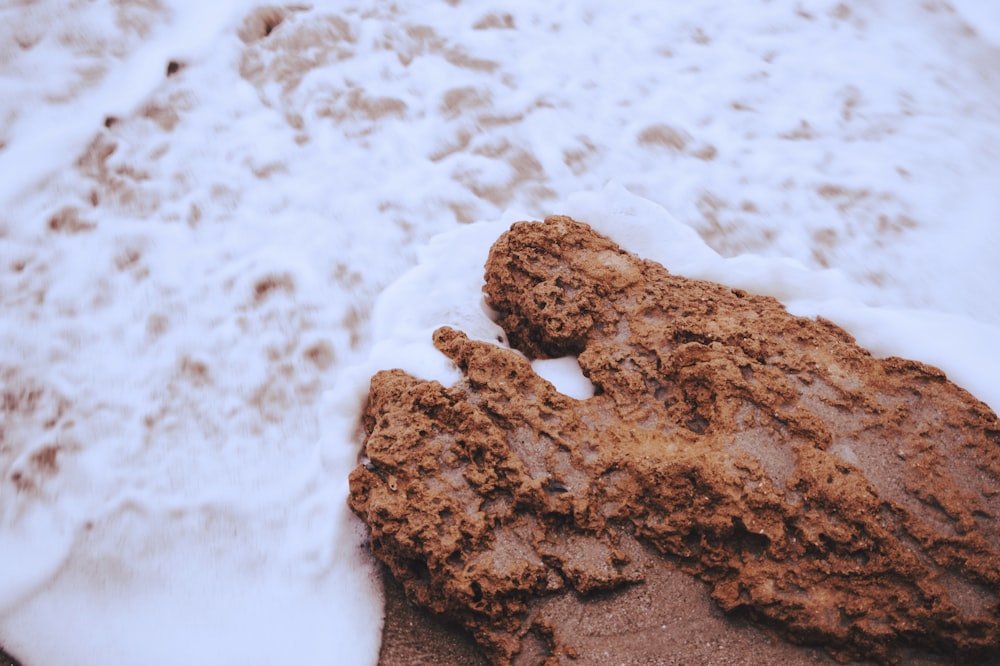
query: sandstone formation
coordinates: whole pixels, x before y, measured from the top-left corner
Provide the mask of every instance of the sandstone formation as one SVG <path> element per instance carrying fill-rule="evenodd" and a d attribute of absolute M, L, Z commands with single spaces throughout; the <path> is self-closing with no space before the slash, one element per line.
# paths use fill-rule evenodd
<path fill-rule="evenodd" d="M 898 358 L 875 359 L 834 323 L 791 316 L 775 299 L 672 275 L 660 265 L 633 256 L 579 222 L 554 216 L 543 223 L 517 223 L 495 243 L 486 266 L 486 297 L 517 352 L 469 339 L 458 330 L 439 329 L 434 345 L 455 362 L 465 378 L 450 388 L 391 370 L 375 375 L 364 416 L 365 460 L 351 475 L 350 507 L 371 527 L 371 546 L 414 602 L 465 626 L 494 663 L 596 663 L 574 645 L 571 613 L 555 614 L 544 610 L 644 585 L 644 552 L 704 582 L 716 606 L 796 643 L 822 646 L 836 658 L 895 662 L 905 651 L 937 652 L 970 664 L 1000 655 L 1000 422 L 990 409 L 930 366 Z M 583 401 L 568 398 L 534 373 L 527 359 L 575 355 L 597 394 Z"/>

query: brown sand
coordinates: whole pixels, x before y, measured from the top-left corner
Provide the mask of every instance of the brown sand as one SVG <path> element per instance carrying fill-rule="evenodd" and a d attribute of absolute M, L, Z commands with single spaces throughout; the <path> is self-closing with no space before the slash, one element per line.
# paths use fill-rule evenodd
<path fill-rule="evenodd" d="M 551 614 L 562 614 L 568 626 L 572 624 L 581 653 L 572 663 L 584 666 L 630 665 L 634 666 L 759 666 L 770 663 L 785 666 L 835 665 L 839 663 L 820 649 L 796 646 L 754 626 L 744 619 L 727 616 L 710 601 L 707 585 L 652 556 L 644 561 L 645 583 L 610 594 L 593 596 L 580 608 L 563 608 L 569 604 L 554 603 L 547 611 Z M 386 617 L 379 666 L 488 666 L 489 662 L 467 631 L 406 600 L 402 585 L 383 569 Z M 944 666 L 956 663 L 953 659 L 910 651 L 900 656 L 907 666 Z"/>
<path fill-rule="evenodd" d="M 1000 431 L 996 415 L 934 368 L 901 359 L 875 359 L 832 323 L 792 317 L 775 300 L 671 275 L 660 266 L 631 256 L 581 223 L 553 217 L 542 224 L 518 223 L 495 244 L 487 265 L 487 297 L 513 345 L 533 358 L 574 354 L 599 393 L 582 402 L 559 394 L 518 355 L 444 328 L 434 335 L 437 347 L 456 362 L 466 378 L 450 389 L 394 370 L 375 375 L 365 416 L 367 461 L 352 474 L 351 507 L 371 526 L 373 552 L 389 567 L 412 601 L 466 627 L 494 663 L 820 663 L 829 658 L 790 643 L 820 647 L 837 659 L 934 664 L 935 653 L 969 663 L 995 657 L 1000 640 Z"/>

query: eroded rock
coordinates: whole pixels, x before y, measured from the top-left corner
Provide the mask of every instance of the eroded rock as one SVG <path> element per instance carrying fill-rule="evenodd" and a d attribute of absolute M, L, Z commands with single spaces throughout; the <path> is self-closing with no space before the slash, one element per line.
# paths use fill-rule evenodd
<path fill-rule="evenodd" d="M 556 597 L 580 600 L 644 583 L 637 543 L 705 583 L 719 609 L 744 616 L 796 643 L 822 645 L 839 659 L 896 660 L 901 650 L 926 650 L 973 662 L 1000 653 L 1000 422 L 990 409 L 930 366 L 898 358 L 875 359 L 831 322 L 791 316 L 775 299 L 669 274 L 662 266 L 630 255 L 583 224 L 561 216 L 538 223 L 517 223 L 495 243 L 486 266 L 486 297 L 515 348 L 532 358 L 574 355 L 597 390 L 593 399 L 573 400 L 536 375 L 524 356 L 443 328 L 433 341 L 461 369 L 464 379 L 452 387 L 415 379 L 396 369 L 375 375 L 364 416 L 366 462 L 351 474 L 350 506 L 370 526 L 372 550 L 401 581 L 410 599 L 467 627 L 495 663 L 562 663 L 579 656 L 569 629 L 545 609 Z"/>

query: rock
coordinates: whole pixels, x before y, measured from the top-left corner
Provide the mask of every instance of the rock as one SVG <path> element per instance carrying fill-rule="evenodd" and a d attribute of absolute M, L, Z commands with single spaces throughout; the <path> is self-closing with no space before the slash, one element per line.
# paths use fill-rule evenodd
<path fill-rule="evenodd" d="M 650 552 L 665 565 L 703 580 L 717 607 L 799 644 L 820 645 L 838 660 L 870 659 L 889 664 L 914 651 L 952 656 L 963 664 L 1000 655 L 1000 422 L 990 409 L 932 367 L 900 358 L 874 358 L 832 322 L 791 316 L 775 299 L 673 275 L 661 266 L 627 253 L 589 227 L 565 217 L 550 217 L 543 223 L 517 223 L 494 244 L 486 266 L 486 296 L 513 346 L 531 359 L 574 355 L 596 389 L 593 399 L 569 399 L 533 372 L 525 356 L 443 327 L 433 341 L 460 369 L 465 378 L 450 388 L 390 369 L 373 376 L 364 422 L 366 461 L 351 474 L 350 507 L 370 526 L 372 551 L 395 575 L 412 601 L 466 627 L 494 663 L 600 663 L 582 652 L 566 606 L 644 586 Z"/>

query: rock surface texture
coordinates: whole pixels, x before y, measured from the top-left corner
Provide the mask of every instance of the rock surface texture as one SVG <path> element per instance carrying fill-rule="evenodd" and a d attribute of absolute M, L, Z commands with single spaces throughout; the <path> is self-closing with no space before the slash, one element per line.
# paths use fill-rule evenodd
<path fill-rule="evenodd" d="M 350 507 L 371 527 L 371 549 L 399 580 L 411 600 L 466 627 L 494 663 L 600 663 L 574 638 L 575 611 L 594 599 L 643 586 L 650 552 L 662 563 L 703 580 L 716 606 L 796 643 L 822 646 L 838 660 L 868 659 L 889 664 L 912 652 L 945 654 L 964 663 L 995 659 L 1000 649 L 1000 422 L 990 409 L 932 367 L 899 358 L 874 358 L 832 322 L 790 316 L 775 299 L 669 274 L 662 266 L 627 253 L 586 226 L 563 216 L 516 224 L 494 244 L 486 266 L 485 294 L 516 351 L 477 341 L 446 327 L 435 332 L 435 346 L 455 362 L 465 378 L 450 388 L 393 370 L 375 375 L 364 416 L 366 460 L 351 475 Z M 574 355 L 597 392 L 582 402 L 565 396 L 533 372 L 528 359 Z M 659 609 L 666 623 L 685 612 L 677 607 Z"/>

